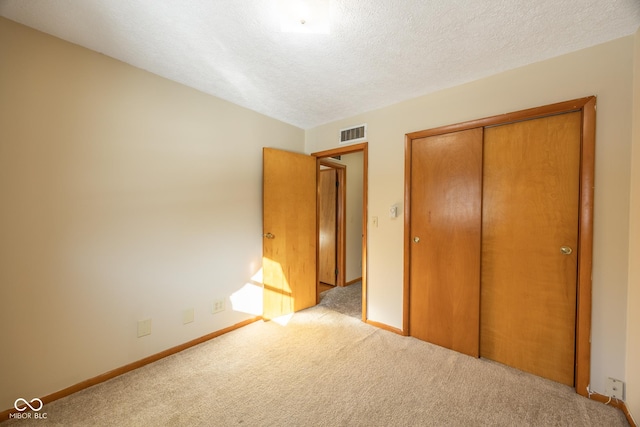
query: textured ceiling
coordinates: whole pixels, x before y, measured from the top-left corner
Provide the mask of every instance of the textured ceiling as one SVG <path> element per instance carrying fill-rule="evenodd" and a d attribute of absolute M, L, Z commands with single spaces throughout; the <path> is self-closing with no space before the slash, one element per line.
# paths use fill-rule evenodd
<path fill-rule="evenodd" d="M 330 0 L 330 34 L 281 33 L 277 0 L 0 0 L 0 15 L 269 116 L 306 129 L 517 67 L 635 33 L 640 25 L 640 0 Z"/>

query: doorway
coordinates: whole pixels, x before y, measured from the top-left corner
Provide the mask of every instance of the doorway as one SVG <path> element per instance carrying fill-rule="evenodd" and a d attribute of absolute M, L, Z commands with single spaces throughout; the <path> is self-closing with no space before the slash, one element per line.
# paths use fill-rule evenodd
<path fill-rule="evenodd" d="M 318 182 L 318 226 L 319 230 L 318 237 L 318 272 L 321 291 L 345 285 L 345 262 L 346 198 L 346 186 L 347 166 L 341 163 L 321 159 Z"/>
<path fill-rule="evenodd" d="M 319 260 L 319 271 L 326 258 L 333 259 L 331 247 L 328 251 L 328 255 L 322 253 L 321 240 L 323 240 L 320 220 L 322 207 L 321 175 L 323 170 L 332 169 L 336 171 L 338 185 L 336 195 L 336 244 L 335 248 L 337 272 L 335 286 L 342 287 L 347 286 L 361 282 L 362 290 L 362 320 L 366 322 L 366 279 L 367 193 L 367 142 L 311 154 L 317 159 L 318 167 L 318 200 L 319 222 L 318 256 Z M 317 302 L 319 302 L 321 291 L 328 288 L 321 282 L 326 282 L 319 272 L 317 288 Z M 333 215 L 329 209 L 329 216 Z"/>

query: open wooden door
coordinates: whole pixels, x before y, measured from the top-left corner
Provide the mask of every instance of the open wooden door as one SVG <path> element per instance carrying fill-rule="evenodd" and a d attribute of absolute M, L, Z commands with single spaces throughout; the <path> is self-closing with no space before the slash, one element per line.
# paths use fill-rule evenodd
<path fill-rule="evenodd" d="M 320 171 L 319 178 L 319 215 L 318 219 L 319 225 L 319 282 L 333 286 L 337 285 L 337 281 L 338 265 L 337 267 L 338 252 L 337 195 L 337 173 L 336 169 L 325 169 Z"/>
<path fill-rule="evenodd" d="M 317 227 L 316 223 L 317 169 L 315 157 L 264 147 L 263 155 L 263 319 L 268 320 L 313 306 L 316 302 L 317 266 Z"/>

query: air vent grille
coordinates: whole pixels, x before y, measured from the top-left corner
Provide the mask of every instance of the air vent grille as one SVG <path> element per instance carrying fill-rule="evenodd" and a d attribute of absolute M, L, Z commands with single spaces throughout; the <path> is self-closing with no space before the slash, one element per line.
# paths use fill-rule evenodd
<path fill-rule="evenodd" d="M 363 124 L 358 126 L 342 129 L 340 131 L 340 141 L 339 139 L 340 144 L 352 143 L 366 140 L 366 135 L 367 125 Z"/>

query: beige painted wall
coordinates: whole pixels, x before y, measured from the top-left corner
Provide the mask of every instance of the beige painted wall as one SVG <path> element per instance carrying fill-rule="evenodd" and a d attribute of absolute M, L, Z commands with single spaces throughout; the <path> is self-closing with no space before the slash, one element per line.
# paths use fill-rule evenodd
<path fill-rule="evenodd" d="M 358 152 L 340 156 L 342 160 L 331 160 L 347 166 L 346 206 L 346 273 L 345 277 L 347 282 L 357 279 L 362 277 L 362 228 L 363 174 L 363 152 Z"/>
<path fill-rule="evenodd" d="M 13 407 L 14 399 L 40 397 L 163 350 L 253 317 L 233 310 L 229 297 L 251 280 L 261 265 L 261 146 L 270 146 L 302 152 L 304 148 L 304 131 L 164 79 L 112 59 L 0 18 L 0 302 L 0 411 Z M 149 317 L 153 319 L 152 336 L 136 338 L 137 320 Z M 214 316 L 211 312 L 212 301 L 225 297 L 227 310 Z M 195 308 L 195 322 L 182 325 L 182 310 Z"/>
<path fill-rule="evenodd" d="M 633 122 L 631 193 L 629 256 L 629 282 L 627 311 L 628 315 L 627 322 L 627 352 L 626 356 L 627 380 L 626 398 L 628 407 L 636 422 L 640 422 L 640 287 L 640 228 L 640 28 L 635 35 L 634 53 Z"/>
<path fill-rule="evenodd" d="M 591 95 L 598 95 L 593 286 L 592 389 L 603 393 L 606 376 L 625 380 L 625 357 L 629 243 L 629 211 L 633 53 L 633 37 L 627 37 L 587 49 L 506 72 L 306 131 L 306 151 L 313 152 L 334 148 L 339 129 L 357 124 L 368 123 L 369 160 L 368 315 L 369 319 L 402 328 L 403 286 L 403 221 L 390 220 L 387 212 L 390 205 L 403 203 L 404 164 L 404 137 L 406 133 Z M 379 228 L 371 227 L 371 216 L 379 216 Z"/>

